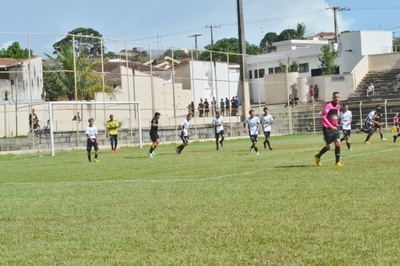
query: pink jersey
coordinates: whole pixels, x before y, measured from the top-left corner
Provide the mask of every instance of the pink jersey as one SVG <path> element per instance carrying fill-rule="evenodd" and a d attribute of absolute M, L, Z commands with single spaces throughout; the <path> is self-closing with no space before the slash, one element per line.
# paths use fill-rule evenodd
<path fill-rule="evenodd" d="M 340 111 L 340 105 L 338 104 L 334 105 L 332 102 L 328 102 L 324 107 L 322 114 L 322 126 L 326 128 L 330 128 L 332 126 L 337 127 L 338 125 L 338 119 Z"/>
<path fill-rule="evenodd" d="M 394 116 L 393 121 L 396 126 L 398 123 L 398 116 Z"/>

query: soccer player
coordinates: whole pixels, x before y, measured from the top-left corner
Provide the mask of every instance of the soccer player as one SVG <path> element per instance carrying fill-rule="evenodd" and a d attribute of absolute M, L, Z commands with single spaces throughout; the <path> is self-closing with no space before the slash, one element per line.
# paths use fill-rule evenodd
<path fill-rule="evenodd" d="M 108 117 L 110 117 L 110 119 L 106 124 L 107 131 L 108 131 L 111 144 L 112 153 L 114 153 L 116 152 L 118 136 L 118 129 L 119 125 L 117 121 L 118 120 L 115 120 L 113 115 L 112 114 Z"/>
<path fill-rule="evenodd" d="M 249 133 L 250 139 L 252 143 L 252 146 L 250 147 L 250 151 L 252 154 L 254 150 L 258 156 L 259 154 L 257 146 L 257 139 L 260 128 L 260 122 L 259 118 L 254 115 L 254 110 L 250 110 L 249 113 L 250 117 L 247 118 L 244 123 L 244 132 L 247 133 L 247 127 L 249 131 Z"/>
<path fill-rule="evenodd" d="M 340 134 L 338 128 L 338 118 L 340 111 L 340 106 L 339 102 L 340 94 L 339 92 L 334 92 L 332 96 L 332 101 L 326 104 L 322 112 L 322 126 L 324 138 L 326 145 L 322 148 L 320 152 L 313 157 L 315 157 L 315 161 L 318 166 L 321 166 L 320 157 L 324 154 L 331 149 L 331 144 L 334 143 L 335 145 L 335 158 L 336 160 L 335 165 L 339 167 L 343 166 L 340 161 Z"/>
<path fill-rule="evenodd" d="M 159 112 L 156 112 L 151 122 L 150 137 L 152 142 L 153 142 L 149 151 L 148 155 L 152 158 L 153 158 L 155 154 L 154 151 L 160 142 L 160 139 L 158 133 L 158 129 L 159 125 L 158 120 L 159 120 L 161 115 L 160 114 Z"/>
<path fill-rule="evenodd" d="M 342 141 L 346 140 L 346 144 L 348 148 L 348 150 L 352 151 L 350 141 L 351 128 L 352 118 L 352 113 L 349 109 L 348 111 L 348 106 L 346 103 L 343 107 L 343 109 L 344 111 L 340 113 L 340 119 L 344 136 L 339 140 Z"/>
<path fill-rule="evenodd" d="M 216 146 L 216 150 L 219 150 L 219 143 L 221 144 L 221 147 L 224 147 L 223 141 L 224 141 L 224 127 L 223 117 L 221 116 L 219 111 L 216 111 L 216 115 L 213 119 L 212 124 L 215 130 Z M 221 141 L 219 142 L 219 136 L 221 136 Z"/>
<path fill-rule="evenodd" d="M 263 141 L 264 149 L 266 149 L 266 144 L 267 146 L 268 144 L 269 150 L 273 150 L 271 147 L 270 142 L 269 140 L 273 122 L 274 121 L 273 117 L 269 114 L 268 113 L 268 108 L 266 107 L 265 106 L 263 110 L 264 112 L 264 113 L 261 117 L 260 121 L 263 128 L 265 139 L 264 143 Z"/>
<path fill-rule="evenodd" d="M 86 149 L 89 162 L 91 162 L 91 153 L 92 147 L 94 148 L 95 152 L 95 158 L 94 162 L 98 163 L 99 162 L 98 157 L 98 140 L 97 136 L 98 132 L 97 127 L 93 125 L 94 121 L 93 117 L 88 119 L 89 124 L 87 128 L 86 129 L 85 133 L 87 136 L 87 145 Z"/>
<path fill-rule="evenodd" d="M 191 114 L 189 114 L 185 117 L 187 118 L 179 124 L 180 133 L 179 133 L 181 138 L 183 142 L 183 144 L 182 144 L 175 149 L 177 154 L 181 154 L 182 150 L 188 145 L 189 136 L 189 132 L 192 133 L 189 122 L 190 121 L 192 117 Z"/>
<path fill-rule="evenodd" d="M 365 141 L 365 144 L 370 144 L 369 140 L 376 130 L 376 129 L 381 127 L 380 123 L 378 122 L 379 118 L 380 120 L 381 110 L 379 106 L 378 105 L 375 111 L 371 111 L 367 116 L 364 121 L 366 129 L 366 131 L 362 129 L 361 129 L 357 132 L 361 132 L 362 131 L 368 133 L 367 137 Z M 384 139 L 382 134 L 381 135 L 381 139 L 383 140 L 387 140 L 385 139 Z"/>

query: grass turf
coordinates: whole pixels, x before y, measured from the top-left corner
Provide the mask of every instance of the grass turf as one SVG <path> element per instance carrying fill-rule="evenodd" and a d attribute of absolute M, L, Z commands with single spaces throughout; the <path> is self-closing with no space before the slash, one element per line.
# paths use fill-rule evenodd
<path fill-rule="evenodd" d="M 400 199 L 397 163 L 399 148 L 391 141 L 382 142 L 374 134 L 371 146 L 363 143 L 365 135 L 352 135 L 353 151 L 349 152 L 343 142 L 342 149 L 342 167 L 334 167 L 334 153 L 330 150 L 322 158 L 322 166 L 317 168 L 313 157 L 324 145 L 321 134 L 271 137 L 272 151 L 262 149 L 263 136 L 259 138 L 260 155 L 249 154 L 250 143 L 247 139 L 225 141 L 225 147 L 215 152 L 215 142 L 193 142 L 179 155 L 175 154 L 174 145 L 159 145 L 154 158 L 147 157 L 148 146 L 141 150 L 136 148 L 122 148 L 115 155 L 105 148 L 100 151 L 99 163 L 88 163 L 84 151 L 58 152 L 54 158 L 46 154 L 0 155 L 1 176 L 0 181 L 0 264 L 19 265 L 110 265 L 274 265 L 278 264 L 303 265 L 393 265 L 400 261 L 400 233 L 398 203 Z"/>

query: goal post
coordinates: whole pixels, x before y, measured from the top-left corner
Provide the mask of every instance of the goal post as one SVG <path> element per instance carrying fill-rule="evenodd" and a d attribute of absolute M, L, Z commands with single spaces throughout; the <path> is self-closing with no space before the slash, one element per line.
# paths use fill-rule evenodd
<path fill-rule="evenodd" d="M 66 106 L 74 108 L 73 110 L 64 111 L 64 113 L 73 114 L 75 115 L 73 119 L 74 121 L 76 118 L 77 127 L 76 125 L 77 142 L 79 147 L 80 141 L 80 135 L 86 127 L 82 124 L 81 129 L 78 128 L 78 124 L 80 121 L 80 115 L 89 117 L 92 110 L 84 109 L 83 108 L 85 105 L 90 106 L 100 106 L 100 108 L 95 110 L 95 112 L 102 112 L 103 119 L 106 120 L 106 112 L 115 111 L 119 110 L 119 113 L 128 114 L 125 120 L 129 121 L 128 122 L 128 126 L 124 125 L 124 128 L 129 130 L 130 134 L 130 141 L 133 145 L 133 129 L 136 125 L 138 133 L 138 141 L 140 149 L 143 146 L 142 139 L 141 116 L 140 111 L 140 103 L 127 101 L 128 102 L 89 102 L 67 101 L 59 101 L 55 102 L 49 102 L 48 105 L 50 128 L 51 155 L 55 157 L 55 126 L 56 124 L 54 119 L 56 106 Z M 128 109 L 128 110 L 121 108 L 124 104 Z M 64 117 L 64 121 L 69 121 L 71 120 Z M 81 110 L 83 114 L 80 114 L 77 110 Z M 76 108 L 80 105 L 80 109 Z M 112 105 L 114 109 L 110 108 Z M 95 124 L 98 128 L 100 126 Z M 63 111 L 58 110 L 59 112 Z M 82 123 L 85 123 L 83 120 Z M 97 121 L 96 117 L 94 117 Z M 104 126 L 105 129 L 105 123 Z"/>

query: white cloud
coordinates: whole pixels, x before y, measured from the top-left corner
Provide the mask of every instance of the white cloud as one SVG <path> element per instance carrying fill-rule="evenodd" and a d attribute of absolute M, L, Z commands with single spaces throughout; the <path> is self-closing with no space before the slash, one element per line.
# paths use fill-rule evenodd
<path fill-rule="evenodd" d="M 16 41 L 12 40 L 9 40 L 11 41 L 8 41 L 4 43 L 0 46 L 0 49 L 6 49 L 10 46 Z"/>

